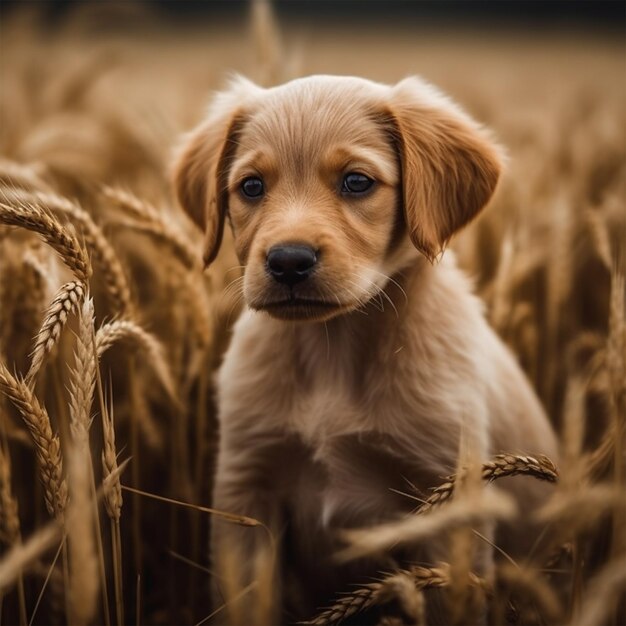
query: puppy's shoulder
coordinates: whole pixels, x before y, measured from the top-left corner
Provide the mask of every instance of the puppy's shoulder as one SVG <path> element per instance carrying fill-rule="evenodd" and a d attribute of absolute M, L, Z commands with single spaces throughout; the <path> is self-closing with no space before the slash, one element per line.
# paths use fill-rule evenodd
<path fill-rule="evenodd" d="M 418 265 L 408 273 L 406 284 L 406 301 L 404 321 L 409 330 L 423 341 L 430 340 L 459 347 L 471 343 L 477 334 L 489 333 L 489 329 L 484 313 L 484 306 L 481 300 L 475 295 L 473 283 L 467 274 L 458 267 L 455 255 L 449 250 L 438 263 L 431 265 L 425 262 Z"/>

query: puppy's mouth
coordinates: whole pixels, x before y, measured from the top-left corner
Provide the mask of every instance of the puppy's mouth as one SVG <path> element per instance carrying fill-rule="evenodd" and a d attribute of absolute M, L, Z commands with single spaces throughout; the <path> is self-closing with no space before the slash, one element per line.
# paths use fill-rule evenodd
<path fill-rule="evenodd" d="M 266 311 L 271 315 L 280 319 L 295 320 L 303 320 L 307 319 L 312 320 L 327 318 L 343 308 L 341 303 L 318 299 L 296 297 L 291 297 L 264 303 L 253 308 Z"/>

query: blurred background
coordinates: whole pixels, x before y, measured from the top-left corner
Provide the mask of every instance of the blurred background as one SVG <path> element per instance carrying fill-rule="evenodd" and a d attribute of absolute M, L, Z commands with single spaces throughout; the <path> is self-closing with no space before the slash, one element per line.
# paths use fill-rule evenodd
<path fill-rule="evenodd" d="M 478 24 L 498 22 L 526 26 L 533 24 L 540 27 L 565 27 L 578 24 L 588 28 L 609 28 L 620 32 L 624 15 L 623 3 L 616 0 L 579 0 L 575 1 L 549 0 L 538 2 L 519 0 L 390 0 L 365 0 L 361 2 L 353 0 L 277 0 L 273 4 L 280 18 L 319 19 L 347 16 L 357 22 L 388 20 L 391 24 L 405 19 L 436 20 L 442 22 L 469 21 Z M 163 16 L 180 20 L 216 18 L 222 18 L 227 15 L 239 15 L 246 10 L 247 3 L 242 0 L 145 0 L 141 4 L 148 5 Z M 26 0 L 44 5 L 48 19 L 57 19 L 78 4 L 85 4 L 84 0 Z M 4 0 L 4 9 L 8 11 L 26 3 L 22 0 Z"/>
<path fill-rule="evenodd" d="M 208 273 L 200 268 L 200 236 L 175 204 L 168 175 L 173 152 L 181 134 L 199 122 L 210 98 L 237 71 L 266 86 L 313 73 L 350 74 L 390 83 L 415 73 L 434 83 L 490 128 L 509 153 L 508 168 L 492 204 L 451 243 L 463 268 L 471 275 L 493 326 L 516 354 L 565 443 L 563 498 L 574 497 L 581 485 L 611 484 L 623 488 L 624 398 L 624 243 L 626 239 L 626 4 L 621 1 L 411 1 L 158 2 L 2 1 L 0 10 L 0 198 L 43 206 L 86 244 L 94 270 L 89 287 L 95 299 L 96 329 L 114 319 L 133 319 L 162 346 L 165 363 L 155 374 L 154 356 L 116 346 L 103 357 L 100 372 L 107 392 L 111 390 L 119 462 L 132 458 L 122 477 L 123 485 L 178 501 L 166 503 L 126 491 L 120 519 L 123 561 L 114 566 L 108 534 L 104 533 L 104 570 L 113 613 L 113 571 L 123 571 L 125 616 L 127 622 L 196 623 L 208 615 L 208 514 L 181 504 L 210 507 L 211 479 L 217 439 L 212 381 L 241 303 L 233 283 L 240 270 L 228 242 Z M 59 287 L 71 278 L 56 255 L 36 237 L 2 226 L 0 241 L 0 354 L 10 370 L 25 375 L 44 312 Z M 535 572 L 532 576 L 555 594 L 557 624 L 575 619 L 589 582 L 623 558 L 626 540 L 614 538 L 625 518 L 593 491 L 604 516 L 593 517 L 584 510 L 563 525 L 563 543 L 576 542 L 578 552 L 559 575 Z M 10 471 L 7 483 L 17 506 L 18 537 L 27 537 L 47 523 L 33 446 L 18 414 L 1 404 L 2 455 Z M 5 622 L 63 623 L 68 620 L 64 573 L 52 550 L 41 554 L 21 582 L 7 591 L 1 608 Z M 63 455 L 71 448 L 62 410 L 74 347 L 74 335 L 66 332 L 38 378 L 36 392 L 61 436 Z M 90 431 L 96 484 L 100 484 L 103 429 L 96 418 Z M 517 623 L 544 623 L 535 610 L 530 609 L 518 598 Z M 91 604 L 89 621 L 103 622 L 107 602 L 99 596 Z M 505 598 L 514 584 L 508 579 L 500 584 Z M 17 542 L 15 533 L 3 537 L 8 547 Z M 81 211 L 69 210 L 64 202 L 74 202 Z"/>

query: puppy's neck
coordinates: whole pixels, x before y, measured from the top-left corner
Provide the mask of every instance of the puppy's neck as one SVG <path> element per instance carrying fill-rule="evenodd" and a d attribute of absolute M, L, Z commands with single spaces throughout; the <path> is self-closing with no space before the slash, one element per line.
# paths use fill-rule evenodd
<path fill-rule="evenodd" d="M 398 348 L 395 343 L 407 317 L 407 312 L 411 305 L 412 294 L 416 293 L 415 283 L 428 280 L 428 276 L 437 270 L 423 257 L 419 257 L 389 277 L 382 289 L 359 308 L 324 322 L 293 322 L 291 335 L 301 371 L 317 378 L 320 374 L 332 380 L 334 376 L 345 376 L 348 372 L 357 386 L 368 366 L 381 362 L 384 353 Z"/>
<path fill-rule="evenodd" d="M 423 279 L 436 269 L 421 255 L 404 258 L 402 262 L 395 264 L 397 269 L 389 274 L 388 278 L 380 290 L 366 302 L 357 309 L 338 316 L 327 322 L 328 328 L 337 333 L 363 337 L 368 343 L 386 329 L 401 324 L 406 315 L 407 308 L 410 304 L 410 293 L 415 282 Z"/>

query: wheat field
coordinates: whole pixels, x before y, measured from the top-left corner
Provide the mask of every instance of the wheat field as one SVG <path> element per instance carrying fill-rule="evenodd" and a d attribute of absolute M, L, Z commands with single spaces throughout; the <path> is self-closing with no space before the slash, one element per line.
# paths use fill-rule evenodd
<path fill-rule="evenodd" d="M 225 606 L 209 604 L 208 528 L 214 516 L 253 527 L 256 521 L 211 509 L 211 477 L 217 442 L 212 380 L 242 302 L 233 286 L 241 270 L 228 240 L 214 266 L 202 270 L 199 235 L 174 201 L 168 171 L 177 138 L 200 120 L 210 94 L 236 70 L 265 85 L 312 73 L 355 74 L 389 83 L 416 72 L 441 87 L 493 130 L 510 155 L 507 171 L 491 206 L 452 243 L 462 266 L 472 276 L 490 322 L 516 354 L 548 412 L 562 443 L 559 467 L 524 450 L 482 461 L 478 473 L 458 467 L 465 480 L 445 476 L 418 510 L 410 528 L 417 538 L 428 524 L 450 530 L 450 561 L 373 574 L 371 584 L 342 590 L 308 620 L 315 624 L 423 624 L 434 588 L 449 602 L 452 623 L 534 624 L 616 625 L 626 622 L 626 371 L 625 273 L 626 269 L 626 90 L 623 36 L 559 32 L 439 30 L 418 24 L 344 29 L 339 25 L 278 24 L 267 4 L 257 1 L 250 13 L 201 24 L 172 24 L 137 3 L 76 4 L 52 25 L 44 21 L 41 4 L 28 4 L 2 17 L 0 46 L 0 624 L 242 623 L 235 599 L 248 597 L 260 625 L 268 622 L 269 568 L 262 565 L 252 588 L 238 588 L 236 561 L 224 568 Z M 527 563 L 503 557 L 488 580 L 471 573 L 468 559 L 477 504 L 464 498 L 473 478 L 479 486 L 509 475 L 511 480 L 548 480 L 557 486 L 538 516 L 554 533 L 554 541 Z M 353 547 L 384 544 L 378 529 L 364 529 Z M 484 513 L 498 515 L 498 501 L 478 498 Z"/>

